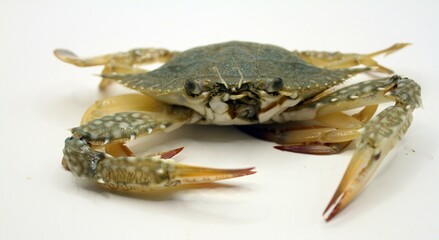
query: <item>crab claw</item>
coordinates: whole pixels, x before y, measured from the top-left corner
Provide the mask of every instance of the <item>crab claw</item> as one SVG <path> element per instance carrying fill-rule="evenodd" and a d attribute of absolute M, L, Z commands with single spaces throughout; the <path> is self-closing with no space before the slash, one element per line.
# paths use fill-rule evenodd
<path fill-rule="evenodd" d="M 218 169 L 194 166 L 177 163 L 171 159 L 167 159 L 183 149 L 180 148 L 150 156 L 139 157 L 128 155 L 127 157 L 125 151 L 121 151 L 121 156 L 115 157 L 105 153 L 94 150 L 84 138 L 73 135 L 65 140 L 63 165 L 75 176 L 92 180 L 105 187 L 116 190 L 136 192 L 142 192 L 176 186 L 182 184 L 203 183 L 255 174 L 254 168 L 232 169 Z M 115 150 L 116 148 L 122 145 L 115 145 Z"/>
<path fill-rule="evenodd" d="M 386 154 L 381 154 L 381 151 L 378 151 L 368 144 L 360 144 L 351 161 L 336 191 L 323 214 L 326 221 L 330 220 L 338 213 L 346 207 L 365 187 L 379 166 L 382 160 Z"/>

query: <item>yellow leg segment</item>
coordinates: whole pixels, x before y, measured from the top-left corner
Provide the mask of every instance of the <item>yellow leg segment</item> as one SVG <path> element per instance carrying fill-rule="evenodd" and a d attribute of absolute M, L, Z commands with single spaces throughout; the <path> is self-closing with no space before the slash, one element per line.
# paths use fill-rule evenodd
<path fill-rule="evenodd" d="M 277 146 L 275 148 L 280 150 L 300 153 L 313 154 L 334 154 L 338 153 L 348 146 L 351 141 L 361 136 L 360 130 L 372 117 L 377 109 L 377 105 L 373 105 L 363 108 L 360 112 L 350 116 L 344 113 L 338 112 L 318 117 L 312 122 L 320 126 L 309 129 L 292 130 L 286 134 L 291 135 L 287 138 L 290 142 L 285 145 Z"/>
<path fill-rule="evenodd" d="M 89 58 L 81 58 L 69 50 L 63 49 L 56 49 L 54 53 L 56 57 L 65 62 L 81 67 L 97 66 L 101 65 L 105 66 L 101 74 L 126 73 L 139 73 L 146 72 L 146 70 L 136 67 L 140 65 L 156 63 L 161 63 L 169 61 L 169 60 L 178 53 L 164 49 L 148 48 L 141 48 L 135 49 L 129 51 L 103 55 Z M 103 78 L 99 86 L 101 90 L 105 89 L 112 80 L 111 79 Z"/>
<path fill-rule="evenodd" d="M 256 137 L 266 140 L 279 143 L 284 145 L 274 147 L 280 150 L 311 154 L 336 154 L 342 150 L 353 140 L 357 138 L 361 135 L 359 131 L 364 125 L 374 114 L 377 108 L 376 104 L 366 107 L 359 112 L 351 116 L 341 112 L 337 112 L 317 117 L 311 120 L 292 122 L 285 124 L 280 124 L 256 126 L 243 126 L 239 128 Z"/>
<path fill-rule="evenodd" d="M 388 55 L 397 51 L 411 44 L 407 43 L 397 43 L 388 48 L 381 50 L 368 54 L 345 53 L 337 52 L 329 52 L 307 51 L 298 52 L 299 56 L 304 60 L 309 63 L 319 67 L 331 69 L 346 68 L 362 65 L 369 67 L 379 72 L 389 73 L 393 73 L 393 71 L 377 63 L 373 58 L 381 54 Z"/>

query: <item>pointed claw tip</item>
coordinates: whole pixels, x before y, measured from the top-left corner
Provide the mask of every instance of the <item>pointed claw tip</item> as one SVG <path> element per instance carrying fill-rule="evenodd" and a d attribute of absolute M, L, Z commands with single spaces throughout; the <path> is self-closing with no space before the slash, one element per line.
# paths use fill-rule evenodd
<path fill-rule="evenodd" d="M 249 167 L 251 168 L 237 169 L 233 169 L 227 170 L 231 176 L 231 178 L 240 177 L 254 174 L 257 172 L 253 170 L 256 168 L 254 167 Z"/>
<path fill-rule="evenodd" d="M 241 175 L 238 176 L 243 176 L 255 174 L 257 172 L 253 169 L 255 169 L 255 167 L 251 167 L 249 168 L 242 169 L 239 171 L 243 174 Z"/>
<path fill-rule="evenodd" d="M 339 210 L 339 206 L 338 204 L 334 205 L 333 204 L 329 204 L 323 213 L 324 214 L 322 214 L 325 221 L 328 222 L 334 217 L 338 214 Z"/>
<path fill-rule="evenodd" d="M 173 157 L 179 153 L 185 148 L 183 147 L 178 147 L 180 148 L 173 149 L 166 152 L 161 153 L 160 156 L 165 159 L 168 159 Z"/>
<path fill-rule="evenodd" d="M 180 148 L 176 148 L 175 150 L 178 154 L 179 153 L 185 148 L 183 147 L 178 147 Z"/>
<path fill-rule="evenodd" d="M 256 171 L 254 171 L 254 167 L 250 167 L 252 168 L 237 169 L 225 170 L 224 174 L 225 173 L 226 173 L 225 176 L 229 175 L 228 176 L 223 179 L 234 178 L 241 177 L 251 175 L 256 173 Z"/>
<path fill-rule="evenodd" d="M 325 222 L 328 222 L 336 215 L 334 214 L 331 212 L 331 213 L 325 216 L 324 214 L 324 218 Z"/>
<path fill-rule="evenodd" d="M 350 201 L 348 195 L 345 194 L 345 192 L 341 192 L 341 193 L 337 190 L 330 202 L 328 204 L 323 213 L 323 216 L 326 222 L 330 221 L 330 220 L 338 214 Z"/>

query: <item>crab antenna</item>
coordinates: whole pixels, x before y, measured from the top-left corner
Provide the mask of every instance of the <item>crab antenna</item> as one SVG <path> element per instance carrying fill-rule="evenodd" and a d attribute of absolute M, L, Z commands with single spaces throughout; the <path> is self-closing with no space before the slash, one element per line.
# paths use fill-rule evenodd
<path fill-rule="evenodd" d="M 223 84 L 224 84 L 227 89 L 229 89 L 229 87 L 225 80 L 223 79 L 217 67 L 213 67 L 213 71 L 214 69 L 217 73 L 219 77 L 219 78 Z"/>
<path fill-rule="evenodd" d="M 241 86 L 244 80 L 244 77 L 239 67 L 237 67 L 237 69 L 240 75 L 240 79 L 238 85 L 238 89 L 242 87 Z"/>

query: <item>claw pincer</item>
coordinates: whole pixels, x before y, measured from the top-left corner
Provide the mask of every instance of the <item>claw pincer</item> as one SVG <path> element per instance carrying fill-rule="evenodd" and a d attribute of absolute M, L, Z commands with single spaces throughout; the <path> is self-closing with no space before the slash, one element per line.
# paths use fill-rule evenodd
<path fill-rule="evenodd" d="M 236 169 L 219 169 L 200 167 L 176 163 L 171 159 L 166 159 L 167 156 L 158 155 L 141 157 L 128 156 L 126 157 L 113 157 L 105 153 L 94 150 L 84 138 L 75 136 L 71 136 L 65 140 L 64 156 L 63 161 L 72 174 L 78 177 L 92 180 L 105 187 L 117 190 L 139 192 L 192 183 L 202 183 L 243 176 L 255 173 L 252 168 Z"/>
<path fill-rule="evenodd" d="M 412 121 L 412 113 L 415 108 L 421 106 L 420 87 L 417 83 L 410 79 L 395 75 L 389 79 L 389 85 L 393 86 L 384 95 L 390 98 L 393 98 L 396 104 L 387 108 L 381 112 L 364 127 L 362 136 L 358 142 L 356 150 L 340 184 L 324 212 L 325 219 L 328 221 L 344 208 L 363 190 L 370 180 L 387 154 L 391 151 L 404 135 L 408 129 Z"/>

